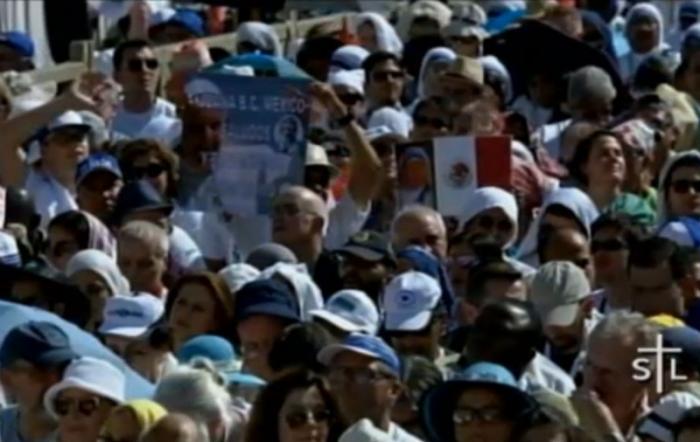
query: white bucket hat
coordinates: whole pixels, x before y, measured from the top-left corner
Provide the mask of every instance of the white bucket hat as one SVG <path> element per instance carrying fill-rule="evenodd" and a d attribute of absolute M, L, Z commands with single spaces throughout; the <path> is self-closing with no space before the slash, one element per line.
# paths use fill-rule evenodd
<path fill-rule="evenodd" d="M 66 369 L 62 380 L 48 389 L 44 397 L 44 407 L 55 420 L 59 417 L 55 409 L 55 400 L 59 393 L 70 388 L 77 388 L 92 393 L 120 404 L 125 401 L 125 377 L 121 370 L 104 360 L 85 356 L 71 362 Z"/>

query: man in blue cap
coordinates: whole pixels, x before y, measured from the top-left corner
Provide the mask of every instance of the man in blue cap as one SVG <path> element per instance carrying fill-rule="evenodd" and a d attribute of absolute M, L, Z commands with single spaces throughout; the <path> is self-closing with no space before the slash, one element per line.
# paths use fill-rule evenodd
<path fill-rule="evenodd" d="M 54 324 L 36 321 L 17 326 L 7 334 L 0 348 L 0 381 L 7 394 L 14 399 L 17 405 L 0 412 L 0 438 L 3 442 L 46 441 L 52 440 L 55 429 L 55 422 L 46 412 L 43 406 L 43 394 L 53 385 L 61 380 L 65 367 L 77 356 L 70 347 L 68 337 L 63 330 Z"/>
<path fill-rule="evenodd" d="M 206 36 L 205 23 L 201 15 L 196 11 L 188 9 L 179 9 L 167 18 L 163 17 L 159 20 L 156 19 L 149 30 L 149 39 L 157 45 L 172 44 Z"/>
<path fill-rule="evenodd" d="M 331 386 L 331 391 L 338 405 L 343 423 L 348 427 L 365 418 L 369 419 L 376 427 L 389 435 L 393 441 L 412 442 L 420 440 L 405 431 L 391 420 L 391 412 L 402 390 L 400 379 L 400 361 L 394 350 L 380 338 L 363 334 L 351 334 L 340 343 L 332 344 L 324 348 L 318 355 L 318 360 L 330 369 L 328 376 Z"/>
<path fill-rule="evenodd" d="M 123 185 L 123 176 L 116 158 L 109 154 L 102 152 L 95 152 L 78 164 L 76 176 L 77 196 L 77 203 L 81 210 L 88 212 L 105 222 L 108 222 L 116 204 L 117 197 Z"/>
<path fill-rule="evenodd" d="M 30 37 L 22 32 L 11 31 L 0 33 L 0 72 L 13 71 L 21 72 L 31 70 L 35 67 L 32 60 L 35 53 L 34 43 Z"/>

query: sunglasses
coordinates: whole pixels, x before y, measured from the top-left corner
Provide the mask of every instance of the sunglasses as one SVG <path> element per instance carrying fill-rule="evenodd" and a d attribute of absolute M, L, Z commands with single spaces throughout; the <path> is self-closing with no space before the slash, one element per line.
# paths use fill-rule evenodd
<path fill-rule="evenodd" d="M 508 220 L 497 220 L 489 216 L 483 216 L 478 219 L 477 223 L 481 228 L 489 230 L 495 227 L 498 231 L 507 232 L 513 229 L 513 224 Z"/>
<path fill-rule="evenodd" d="M 72 409 L 76 409 L 80 414 L 86 417 L 92 416 L 98 409 L 100 405 L 100 399 L 94 396 L 93 398 L 80 400 L 70 399 L 57 399 L 54 403 L 54 407 L 55 411 L 58 416 L 66 416 L 70 413 Z"/>
<path fill-rule="evenodd" d="M 329 421 L 331 417 L 331 413 L 325 409 L 318 410 L 303 410 L 293 411 L 287 414 L 284 418 L 289 428 L 294 430 L 301 428 L 309 423 L 311 417 L 314 423 L 324 423 Z"/>
<path fill-rule="evenodd" d="M 146 177 L 152 178 L 156 178 L 166 171 L 166 167 L 159 163 L 151 163 L 146 166 L 142 167 L 131 167 L 129 171 L 130 177 L 137 180 Z"/>
<path fill-rule="evenodd" d="M 159 66 L 159 61 L 154 58 L 150 58 L 146 59 L 133 59 L 128 61 L 127 67 L 130 72 L 136 73 L 141 72 L 144 70 L 148 70 L 152 71 L 156 70 Z"/>
<path fill-rule="evenodd" d="M 353 106 L 358 103 L 363 101 L 364 99 L 365 98 L 361 95 L 357 94 L 339 94 L 338 97 L 340 101 L 349 106 Z"/>
<path fill-rule="evenodd" d="M 472 423 L 476 421 L 485 422 L 494 422 L 500 420 L 504 417 L 504 413 L 500 408 L 496 407 L 475 408 L 468 407 L 456 410 L 455 411 L 452 417 L 454 424 L 461 425 L 468 423 Z"/>
<path fill-rule="evenodd" d="M 626 250 L 628 247 L 627 243 L 623 239 L 617 238 L 605 240 L 593 240 L 591 243 L 591 250 L 593 253 L 600 252 L 612 252 Z"/>
<path fill-rule="evenodd" d="M 372 73 L 372 79 L 377 82 L 385 82 L 390 79 L 397 80 L 404 78 L 404 73 L 400 71 L 380 71 Z"/>
<path fill-rule="evenodd" d="M 689 192 L 691 187 L 695 193 L 700 193 L 700 180 L 689 180 L 681 179 L 671 183 L 671 187 L 674 192 L 684 194 Z"/>
<path fill-rule="evenodd" d="M 420 126 L 430 126 L 436 129 L 442 129 L 448 127 L 448 124 L 440 118 L 431 118 L 423 116 L 415 116 L 414 121 L 415 125 Z"/>

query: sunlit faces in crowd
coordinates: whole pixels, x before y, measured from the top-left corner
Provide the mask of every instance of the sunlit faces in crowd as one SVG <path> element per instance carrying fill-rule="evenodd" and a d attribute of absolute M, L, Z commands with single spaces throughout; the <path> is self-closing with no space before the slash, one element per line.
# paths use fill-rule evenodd
<path fill-rule="evenodd" d="M 595 272 L 595 287 L 609 287 L 618 282 L 625 279 L 630 245 L 634 237 L 630 221 L 626 217 L 618 215 L 602 215 L 591 227 L 592 234 L 591 247 Z"/>
<path fill-rule="evenodd" d="M 119 155 L 120 165 L 127 181 L 148 180 L 155 189 L 165 196 L 174 197 L 176 192 L 176 183 L 179 178 L 178 173 L 179 160 L 177 156 L 166 147 L 154 140 L 148 139 L 138 139 L 125 144 L 121 149 Z"/>
<path fill-rule="evenodd" d="M 662 182 L 663 190 L 666 200 L 666 209 L 668 217 L 688 216 L 695 216 L 700 214 L 700 157 L 692 154 L 687 154 L 673 163 L 665 177 L 664 181 Z"/>
<path fill-rule="evenodd" d="M 379 107 L 384 106 L 393 106 L 399 104 L 403 91 L 405 80 L 405 73 L 397 56 L 390 53 L 382 52 L 378 52 L 371 55 L 364 61 L 363 66 L 366 75 L 365 88 L 366 96 L 371 106 Z"/>
<path fill-rule="evenodd" d="M 146 41 L 138 40 L 134 40 L 133 42 L 120 46 L 118 51 L 115 51 L 114 60 L 114 73 L 115 79 L 122 87 L 125 95 L 133 97 L 145 94 L 145 97 L 153 96 L 156 91 L 157 82 L 159 78 L 159 62 L 152 49 Z"/>
<path fill-rule="evenodd" d="M 431 97 L 420 101 L 416 106 L 413 113 L 413 127 L 410 138 L 414 141 L 423 141 L 446 135 L 449 131 L 450 125 L 449 115 L 445 112 L 442 100 L 437 97 Z"/>
<path fill-rule="evenodd" d="M 556 228 L 554 227 L 546 227 L 540 231 L 538 243 L 538 254 L 540 265 L 552 261 L 567 261 L 574 264 L 585 272 L 586 276 L 592 285 L 594 281 L 594 267 L 589 242 L 587 236 L 578 229 L 569 227 Z"/>
<path fill-rule="evenodd" d="M 283 190 L 274 200 L 272 210 L 273 240 L 294 250 L 299 244 L 307 243 L 309 240 L 323 235 L 328 216 L 326 205 L 320 197 L 310 190 L 302 187 L 294 186 Z"/>
<path fill-rule="evenodd" d="M 446 228 L 441 215 L 428 207 L 422 206 L 412 206 L 405 209 L 396 216 L 392 228 L 392 244 L 396 250 L 401 250 L 411 245 L 423 247 L 430 250 L 434 255 L 440 259 L 445 259 L 447 252 L 447 247 Z"/>

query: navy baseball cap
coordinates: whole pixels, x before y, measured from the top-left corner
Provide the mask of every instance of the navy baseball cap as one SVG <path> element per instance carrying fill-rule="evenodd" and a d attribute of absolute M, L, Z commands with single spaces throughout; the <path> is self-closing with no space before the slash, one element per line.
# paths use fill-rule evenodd
<path fill-rule="evenodd" d="M 300 310 L 296 296 L 287 284 L 277 279 L 261 279 L 250 282 L 245 285 L 236 293 L 235 300 L 235 324 L 254 315 L 264 315 L 277 317 L 295 322 L 301 321 Z"/>
<path fill-rule="evenodd" d="M 170 25 L 179 26 L 185 29 L 192 34 L 198 37 L 204 37 L 206 33 L 205 30 L 205 25 L 204 21 L 198 12 L 190 9 L 177 9 L 173 15 L 166 20 L 156 25 L 157 27 Z"/>
<path fill-rule="evenodd" d="M 33 58 L 35 53 L 35 49 L 33 41 L 26 33 L 15 31 L 6 32 L 0 33 L 0 45 L 4 45 L 10 47 L 23 57 L 28 58 Z"/>
<path fill-rule="evenodd" d="M 53 367 L 61 365 L 74 359 L 78 356 L 71 348 L 67 334 L 59 327 L 52 323 L 40 321 L 31 321 L 14 328 L 7 334 L 0 348 L 0 367 L 7 367 L 19 360 L 27 361 L 33 365 L 41 367 Z"/>
<path fill-rule="evenodd" d="M 117 160 L 114 156 L 103 152 L 98 152 L 90 155 L 78 164 L 76 174 L 76 182 L 79 186 L 81 182 L 91 173 L 99 170 L 110 172 L 118 178 L 122 180 L 123 176 Z"/>
<path fill-rule="evenodd" d="M 400 361 L 394 349 L 387 344 L 383 339 L 373 336 L 357 333 L 349 334 L 341 343 L 332 344 L 325 347 L 318 353 L 318 361 L 328 367 L 332 360 L 339 354 L 346 351 L 370 357 L 375 359 L 381 362 L 391 369 L 396 376 L 400 376 L 400 370 L 401 366 Z"/>
<path fill-rule="evenodd" d="M 171 202 L 156 189 L 151 183 L 146 180 L 140 180 L 128 183 L 121 189 L 117 199 L 116 206 L 114 212 L 114 221 L 119 225 L 127 215 L 138 212 L 151 211 L 163 211 L 169 216 L 172 212 L 174 208 Z"/>

